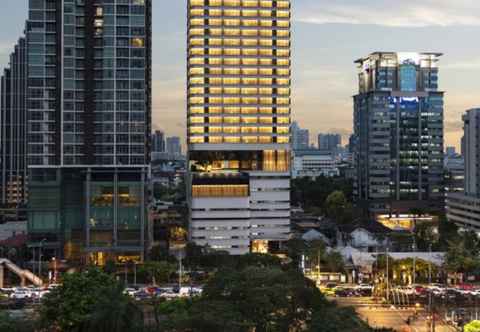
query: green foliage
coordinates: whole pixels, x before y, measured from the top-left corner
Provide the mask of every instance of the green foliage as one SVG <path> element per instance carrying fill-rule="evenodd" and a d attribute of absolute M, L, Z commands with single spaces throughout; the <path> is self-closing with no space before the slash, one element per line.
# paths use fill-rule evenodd
<path fill-rule="evenodd" d="M 332 303 L 327 301 L 311 281 L 307 279 L 296 269 L 285 270 L 277 266 L 264 267 L 250 266 L 240 270 L 236 269 L 223 269 L 218 271 L 205 287 L 202 297 L 191 300 L 176 300 L 162 303 L 157 306 L 156 310 L 162 317 L 160 331 L 177 332 L 195 331 L 200 332 L 247 332 L 255 330 L 259 332 L 276 331 L 289 331 L 334 332 L 338 331 L 371 332 L 367 325 L 361 321 L 353 310 L 348 308 L 339 309 Z"/>
<path fill-rule="evenodd" d="M 40 309 L 40 317 L 43 326 L 48 329 L 57 328 L 61 331 L 105 331 L 114 332 L 135 331 L 141 323 L 141 314 L 128 296 L 123 294 L 123 287 L 111 276 L 97 269 L 91 269 L 84 272 L 64 275 L 63 284 L 46 296 Z"/>
<path fill-rule="evenodd" d="M 319 214 L 325 213 L 324 208 L 324 204 L 328 196 L 335 191 L 339 191 L 343 193 L 347 201 L 351 202 L 353 195 L 353 183 L 351 180 L 347 180 L 340 178 L 317 177 L 315 180 L 308 178 L 301 178 L 292 180 L 291 199 L 292 205 L 296 206 L 300 206 L 307 211 L 313 212 L 315 211 Z"/>
<path fill-rule="evenodd" d="M 467 332 L 480 332 L 480 321 L 473 321 L 466 325 L 465 324 L 464 331 Z"/>
<path fill-rule="evenodd" d="M 20 320 L 11 318 L 6 312 L 2 311 L 0 311 L 0 332 L 29 332 L 34 330 L 35 322 L 31 321 Z"/>
<path fill-rule="evenodd" d="M 104 267 L 103 266 L 103 270 L 105 273 L 113 275 L 114 274 L 117 272 L 117 268 L 116 264 L 114 260 L 108 259 L 110 260 L 107 260 Z"/>
<path fill-rule="evenodd" d="M 448 241 L 448 249 L 445 258 L 445 268 L 451 272 L 458 272 L 469 273 L 480 269 L 480 262 L 478 258 L 479 250 L 479 240 L 477 235 L 473 232 L 468 232 L 463 234 L 460 240 L 456 241 Z"/>
<path fill-rule="evenodd" d="M 438 228 L 439 232 L 439 237 L 437 250 L 443 251 L 447 250 L 449 246 L 448 242 L 451 241 L 456 242 L 460 240 L 461 236 L 460 236 L 458 227 L 455 223 L 448 221 L 444 215 L 439 218 L 439 224 Z"/>
<path fill-rule="evenodd" d="M 169 254 L 169 253 L 168 249 L 164 247 L 159 245 L 154 245 L 151 249 L 149 253 L 149 259 L 153 261 L 167 261 L 171 263 L 175 263 L 177 261 L 175 257 L 175 256 Z"/>
<path fill-rule="evenodd" d="M 138 272 L 139 276 L 143 276 L 149 282 L 154 283 L 152 284 L 165 283 L 170 282 L 172 275 L 176 272 L 177 268 L 177 263 L 171 263 L 166 261 L 160 262 L 152 261 L 148 261 L 139 266 L 139 270 Z"/>
<path fill-rule="evenodd" d="M 321 307 L 316 310 L 313 316 L 311 325 L 309 329 L 310 332 L 342 332 L 346 331 L 353 332 L 367 332 L 371 331 L 367 324 L 360 320 L 352 308 L 339 308 L 332 306 L 326 306 Z"/>
<path fill-rule="evenodd" d="M 241 269 L 248 266 L 260 266 L 264 267 L 271 266 L 281 266 L 281 260 L 275 256 L 264 254 L 256 254 L 258 253 L 235 256 L 230 255 L 226 252 L 212 250 L 208 248 L 202 247 L 189 243 L 186 249 L 186 257 L 183 262 L 188 267 L 192 269 L 200 269 L 215 270 L 221 268 Z"/>

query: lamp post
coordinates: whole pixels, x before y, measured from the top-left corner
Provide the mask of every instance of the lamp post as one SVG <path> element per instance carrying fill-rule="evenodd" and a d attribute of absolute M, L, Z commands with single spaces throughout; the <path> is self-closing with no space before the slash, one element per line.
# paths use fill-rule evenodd
<path fill-rule="evenodd" d="M 45 238 L 41 240 L 39 246 L 39 253 L 38 268 L 40 280 L 42 278 L 42 274 L 41 276 L 42 270 L 42 251 L 43 243 L 47 241 Z"/>
<path fill-rule="evenodd" d="M 415 285 L 416 281 L 416 249 L 417 251 L 416 245 L 416 241 L 414 237 L 413 241 L 414 241 L 412 245 L 413 257 L 413 269 L 412 284 Z"/>

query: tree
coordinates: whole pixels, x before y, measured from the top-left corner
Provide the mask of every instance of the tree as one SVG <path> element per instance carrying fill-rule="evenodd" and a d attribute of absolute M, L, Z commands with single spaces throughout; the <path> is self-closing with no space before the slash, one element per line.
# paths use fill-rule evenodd
<path fill-rule="evenodd" d="M 97 269 L 90 269 L 84 272 L 64 275 L 63 284 L 50 292 L 44 299 L 40 311 L 40 319 L 42 324 L 47 330 L 74 331 L 116 331 L 120 332 L 137 331 L 129 328 L 140 323 L 140 318 L 134 304 L 128 296 L 123 294 L 123 288 L 113 277 Z"/>
<path fill-rule="evenodd" d="M 325 207 L 326 215 L 331 218 L 335 220 L 339 223 L 344 223 L 351 222 L 353 218 L 353 208 L 351 204 L 347 200 L 343 192 L 338 190 L 331 193 L 327 198 L 325 202 Z"/>
<path fill-rule="evenodd" d="M 330 305 L 326 305 L 319 308 L 314 312 L 311 325 L 309 331 L 314 332 L 342 332 L 346 331 L 353 332 L 370 332 L 371 330 L 366 323 L 360 320 L 352 308 L 339 308 Z"/>
<path fill-rule="evenodd" d="M 0 332 L 27 332 L 34 331 L 35 329 L 35 321 L 26 321 L 18 319 L 14 319 L 9 316 L 6 312 L 0 311 Z"/>
<path fill-rule="evenodd" d="M 146 279 L 154 284 L 170 282 L 171 276 L 176 272 L 177 268 L 177 264 L 164 261 L 162 262 L 158 262 L 148 261 L 139 267 L 139 275 L 145 275 Z"/>
<path fill-rule="evenodd" d="M 476 320 L 475 320 L 464 326 L 464 331 L 467 332 L 480 332 L 480 321 Z"/>
<path fill-rule="evenodd" d="M 456 242 L 461 240 L 461 236 L 460 236 L 458 227 L 455 223 L 451 222 L 443 215 L 439 217 L 439 228 L 438 226 L 439 234 L 439 238 L 437 250 L 443 251 L 447 250 L 449 245 L 448 242 L 451 241 Z"/>

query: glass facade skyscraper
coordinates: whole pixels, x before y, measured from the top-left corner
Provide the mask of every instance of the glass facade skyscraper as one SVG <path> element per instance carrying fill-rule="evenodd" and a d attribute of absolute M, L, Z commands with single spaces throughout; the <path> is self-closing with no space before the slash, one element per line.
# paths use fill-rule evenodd
<path fill-rule="evenodd" d="M 372 54 L 356 61 L 359 71 L 359 93 L 354 98 L 354 133 L 353 137 L 356 169 L 355 193 L 358 201 L 366 203 L 370 212 L 377 213 L 406 213 L 415 208 L 438 208 L 443 200 L 443 92 L 438 90 L 438 62 L 441 54 L 433 53 L 397 53 L 385 52 Z"/>
<path fill-rule="evenodd" d="M 290 201 L 289 197 L 290 171 L 290 0 L 188 0 L 188 130 L 190 238 L 199 245 L 205 245 L 234 254 L 271 251 L 278 247 L 279 243 L 287 239 L 290 231 Z"/>
<path fill-rule="evenodd" d="M 18 212 L 24 209 L 28 196 L 27 180 L 26 143 L 27 134 L 26 117 L 26 103 L 27 83 L 26 78 L 27 66 L 26 62 L 27 58 L 25 38 L 20 38 L 18 42 L 15 46 L 14 51 L 10 56 L 9 66 L 5 69 L 1 78 L 0 129 L 0 209 L 6 209 L 0 211 L 0 215 L 10 215 L 15 218 L 23 219 Z"/>
<path fill-rule="evenodd" d="M 31 245 L 40 244 L 57 256 L 72 259 L 86 259 L 101 264 L 107 259 L 139 259 L 143 258 L 145 219 L 145 179 L 150 158 L 151 104 L 151 0 L 30 0 L 26 33 L 28 60 L 28 92 L 27 103 L 28 125 L 28 160 L 30 177 L 29 234 Z"/>

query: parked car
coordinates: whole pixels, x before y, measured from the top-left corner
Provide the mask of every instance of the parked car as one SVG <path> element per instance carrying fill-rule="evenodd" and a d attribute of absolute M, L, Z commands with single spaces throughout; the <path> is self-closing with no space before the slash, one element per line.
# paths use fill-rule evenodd
<path fill-rule="evenodd" d="M 29 291 L 22 289 L 17 289 L 14 293 L 10 294 L 10 299 L 21 300 L 29 299 L 32 297 L 32 293 L 29 292 Z"/>

